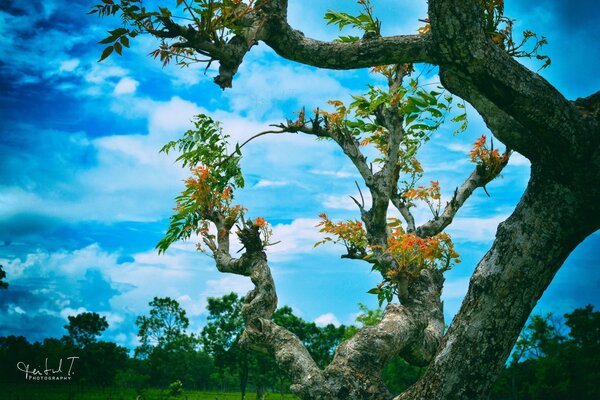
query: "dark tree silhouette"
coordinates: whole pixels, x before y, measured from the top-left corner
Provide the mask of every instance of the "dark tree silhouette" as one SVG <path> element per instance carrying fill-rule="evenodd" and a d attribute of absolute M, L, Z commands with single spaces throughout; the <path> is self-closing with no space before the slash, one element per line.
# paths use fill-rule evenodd
<path fill-rule="evenodd" d="M 76 316 L 69 316 L 68 319 L 69 323 L 63 327 L 67 329 L 69 337 L 75 345 L 81 348 L 85 348 L 97 340 L 97 337 L 101 335 L 103 331 L 109 327 L 105 317 L 93 312 L 85 312 L 79 314 Z"/>

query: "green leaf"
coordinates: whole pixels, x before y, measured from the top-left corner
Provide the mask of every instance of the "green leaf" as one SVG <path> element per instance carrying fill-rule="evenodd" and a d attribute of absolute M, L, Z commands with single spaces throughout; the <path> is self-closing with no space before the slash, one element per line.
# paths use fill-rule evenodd
<path fill-rule="evenodd" d="M 101 55 L 101 58 L 97 61 L 99 62 L 103 61 L 105 59 L 112 53 L 114 49 L 113 46 L 109 46 L 105 48 Z"/>
<path fill-rule="evenodd" d="M 118 42 L 114 44 L 114 49 L 117 54 L 122 55 L 122 45 Z"/>
<path fill-rule="evenodd" d="M 114 42 L 117 38 L 116 37 L 111 35 L 104 39 L 98 42 L 98 43 L 102 44 L 106 44 Z"/>
<path fill-rule="evenodd" d="M 360 40 L 360 38 L 356 36 L 352 36 L 348 35 L 349 36 L 341 36 L 336 39 L 337 42 L 346 43 L 352 43 L 356 42 Z"/>
<path fill-rule="evenodd" d="M 110 36 L 119 37 L 127 33 L 129 31 L 125 28 L 118 28 L 113 30 L 107 31 L 112 35 Z"/>
<path fill-rule="evenodd" d="M 466 113 L 463 113 L 451 119 L 452 122 L 456 122 L 465 121 L 467 116 Z"/>

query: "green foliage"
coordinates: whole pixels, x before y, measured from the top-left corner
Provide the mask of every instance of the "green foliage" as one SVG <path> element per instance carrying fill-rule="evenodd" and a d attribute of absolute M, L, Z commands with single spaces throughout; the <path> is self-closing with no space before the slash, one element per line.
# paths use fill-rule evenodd
<path fill-rule="evenodd" d="M 100 17 L 121 16 L 122 26 L 114 30 L 108 31 L 109 35 L 98 43 L 110 45 L 103 50 L 99 63 L 115 52 L 121 55 L 124 48 L 130 47 L 130 40 L 141 34 L 150 34 L 160 39 L 158 48 L 150 53 L 152 57 L 159 58 L 163 65 L 168 65 L 173 58 L 179 66 L 184 66 L 199 62 L 211 62 L 211 57 L 207 52 L 200 50 L 195 50 L 175 45 L 182 38 L 166 39 L 160 32 L 171 23 L 174 17 L 171 10 L 157 5 L 153 7 L 147 7 L 148 3 L 141 0 L 100 0 L 103 2 L 93 6 L 88 14 L 95 14 Z M 190 22 L 190 26 L 197 30 L 202 37 L 216 47 L 223 47 L 233 34 L 241 32 L 236 22 L 254 10 L 254 0 L 250 0 L 247 4 L 234 0 L 215 1 L 211 0 L 192 0 L 188 1 L 176 0 L 175 8 L 180 8 Z M 207 57 L 198 59 L 197 54 Z"/>
<path fill-rule="evenodd" d="M 236 345 L 244 327 L 244 322 L 241 314 L 241 310 L 243 305 L 243 299 L 233 292 L 220 298 L 215 298 L 209 297 L 207 307 L 208 314 L 207 319 L 207 323 L 201 332 L 201 338 L 204 349 L 214 358 L 217 365 L 221 365 L 229 361 L 226 357 L 237 358 L 238 354 L 232 355 L 227 353 L 233 351 L 237 351 Z"/>
<path fill-rule="evenodd" d="M 379 36 L 381 32 L 381 21 L 373 15 L 373 7 L 370 0 L 358 0 L 357 3 L 361 6 L 361 11 L 358 15 L 354 16 L 346 13 L 329 10 L 324 17 L 328 25 L 337 25 L 340 30 L 347 26 L 361 30 L 368 34 Z M 359 40 L 359 38 L 354 36 L 340 36 L 337 41 L 344 42 L 354 42 Z"/>
<path fill-rule="evenodd" d="M 373 162 L 384 168 L 388 168 L 397 183 L 396 192 L 407 209 L 415 207 L 418 201 L 426 203 L 434 218 L 439 218 L 442 205 L 439 181 L 431 181 L 428 187 L 418 184 L 423 176 L 423 170 L 417 158 L 418 151 L 442 126 L 451 112 L 453 99 L 441 86 L 431 90 L 420 85 L 417 79 L 409 78 L 414 70 L 412 64 L 400 65 L 386 65 L 377 67 L 372 70 L 388 80 L 388 91 L 370 84 L 368 92 L 360 96 L 353 96 L 353 101 L 348 106 L 337 100 L 328 101 L 335 108 L 333 112 L 317 111 L 324 119 L 327 127 L 343 137 L 349 137 L 361 146 L 374 146 L 378 153 Z M 399 288 L 409 276 L 417 276 L 423 268 L 434 268 L 445 271 L 461 261 L 448 234 L 440 233 L 434 236 L 422 238 L 402 228 L 400 220 L 391 218 L 387 224 L 388 238 L 386 245 L 375 245 L 369 244 L 366 232 L 360 221 L 352 220 L 333 222 L 325 214 L 321 214 L 322 221 L 317 225 L 322 233 L 328 234 L 314 246 L 330 242 L 343 244 L 350 258 L 361 258 L 375 263 L 373 269 L 381 273 L 383 280 L 379 285 L 368 292 L 377 295 L 380 304 L 391 301 L 399 292 Z M 453 122 L 461 124 L 456 131 L 465 130 L 467 122 L 463 104 L 459 104 L 460 114 L 453 117 Z M 377 263 L 379 253 L 386 253 L 394 261 L 394 265 Z M 390 149 L 391 140 L 399 141 L 396 148 Z"/>
<path fill-rule="evenodd" d="M 240 166 L 241 152 L 238 145 L 230 156 L 227 149 L 229 136 L 223 133 L 219 123 L 201 113 L 194 118 L 194 129 L 187 130 L 181 139 L 167 143 L 160 151 L 166 154 L 176 150 L 179 154 L 176 161 L 181 163 L 182 167 L 191 169 L 193 177 L 186 181 L 186 188 L 176 199 L 177 205 L 174 213 L 170 218 L 169 226 L 164 238 L 159 241 L 156 247 L 160 253 L 164 253 L 174 241 L 189 239 L 194 232 L 211 241 L 215 237 L 209 233 L 208 221 L 222 214 L 227 216 L 226 224 L 232 226 L 242 214 L 241 206 L 232 207 L 233 193 L 233 188 L 243 188 L 244 182 Z"/>
<path fill-rule="evenodd" d="M 102 332 L 108 328 L 108 324 L 105 317 L 93 312 L 86 312 L 78 314 L 77 316 L 69 316 L 68 319 L 69 323 L 63 327 L 67 330 L 70 338 L 77 347 L 84 348 L 96 341 L 96 336 L 100 336 Z"/>
<path fill-rule="evenodd" d="M 185 132 L 182 138 L 168 142 L 159 152 L 167 154 L 174 150 L 181 154 L 176 159 L 184 169 L 200 165 L 213 167 L 216 186 L 213 190 L 222 191 L 229 185 L 235 188 L 244 188 L 244 181 L 240 167 L 241 151 L 237 145 L 233 154 L 228 155 L 228 140 L 230 136 L 223 133 L 220 124 L 207 115 L 198 114 L 193 119 L 194 128 Z"/>
<path fill-rule="evenodd" d="M 401 162 L 410 163 L 415 157 L 420 146 L 431 138 L 432 134 L 437 131 L 444 122 L 452 106 L 452 98 L 441 86 L 433 90 L 428 90 L 420 86 L 417 79 L 410 79 L 407 85 L 400 85 L 387 91 L 368 84 L 369 90 L 366 94 L 359 96 L 353 96 L 354 101 L 350 104 L 348 114 L 354 113 L 354 119 L 345 121 L 347 128 L 356 136 L 361 138 L 363 144 L 374 144 L 382 155 L 373 162 L 384 163 L 386 159 L 389 134 L 378 120 L 377 115 L 387 110 L 394 110 L 402 120 L 405 134 L 401 144 Z M 379 73 L 390 79 L 395 79 L 394 75 L 398 74 L 397 66 L 384 66 L 373 68 L 374 72 Z M 458 116 L 453 118 L 453 122 L 463 122 L 467 116 Z M 460 126 L 460 130 L 467 127 Z"/>
<path fill-rule="evenodd" d="M 181 381 L 177 380 L 168 385 L 168 392 L 169 396 L 178 397 L 182 395 L 183 393 L 183 385 Z"/>
<path fill-rule="evenodd" d="M 139 355 L 146 356 L 152 353 L 155 348 L 170 350 L 185 349 L 190 349 L 195 347 L 195 340 L 193 336 L 188 336 L 185 332 L 189 325 L 189 321 L 184 310 L 182 309 L 177 301 L 168 297 L 163 298 L 155 297 L 149 304 L 151 308 L 148 316 L 140 316 L 135 320 L 139 330 L 138 335 L 140 339 L 140 347 L 135 351 Z"/>
<path fill-rule="evenodd" d="M 516 344 L 510 366 L 503 371 L 495 387 L 492 398 L 498 399 L 515 398 L 526 400 L 556 400 L 569 399 L 588 400 L 597 399 L 600 392 L 600 312 L 594 311 L 591 305 L 566 314 L 563 320 L 548 314 L 544 316 L 532 316 Z M 568 334 L 564 334 L 565 326 L 569 328 Z"/>
<path fill-rule="evenodd" d="M 8 287 L 8 283 L 3 280 L 6 278 L 6 274 L 4 270 L 2 265 L 0 265 L 0 289 L 7 289 Z"/>

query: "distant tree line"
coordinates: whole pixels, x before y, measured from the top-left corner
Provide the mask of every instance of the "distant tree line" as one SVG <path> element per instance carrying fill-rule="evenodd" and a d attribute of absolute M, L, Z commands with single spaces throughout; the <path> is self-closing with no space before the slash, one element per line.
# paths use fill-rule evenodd
<path fill-rule="evenodd" d="M 208 298 L 207 323 L 198 334 L 188 333 L 189 320 L 177 301 L 168 297 L 156 297 L 151 301 L 149 314 L 138 317 L 136 321 L 140 345 L 131 353 L 126 347 L 97 339 L 109 327 L 105 317 L 91 311 L 68 317 L 65 336 L 31 343 L 21 336 L 0 337 L 0 382 L 11 383 L 24 381 L 24 372 L 16 364 L 23 361 L 33 368 L 45 368 L 45 358 L 49 360 L 49 368 L 56 369 L 58 360 L 63 360 L 63 375 L 67 366 L 66 357 L 77 357 L 70 382 L 80 387 L 122 387 L 135 388 L 142 392 L 144 388 L 157 387 L 173 390 L 189 389 L 232 390 L 239 391 L 243 400 L 250 389 L 256 393 L 256 398 L 263 398 L 267 391 L 287 393 L 290 383 L 268 355 L 241 348 L 237 342 L 244 328 L 241 313 L 243 298 L 233 293 L 217 298 Z M 550 315 L 532 317 L 516 345 L 510 362 L 504 370 L 494 390 L 493 399 L 597 399 L 600 392 L 600 313 L 590 306 L 565 314 L 564 320 Z M 294 315 L 290 307 L 284 306 L 276 311 L 273 317 L 276 323 L 287 328 L 298 336 L 319 365 L 324 368 L 332 359 L 336 345 L 358 332 L 358 326 L 330 325 L 322 327 Z M 413 367 L 397 356 L 387 364 L 383 372 L 383 378 L 393 392 L 400 393 L 418 380 L 425 368 Z M 361 314 L 355 319 L 359 326 L 374 325 L 382 318 L 382 309 L 371 310 L 360 304 Z"/>

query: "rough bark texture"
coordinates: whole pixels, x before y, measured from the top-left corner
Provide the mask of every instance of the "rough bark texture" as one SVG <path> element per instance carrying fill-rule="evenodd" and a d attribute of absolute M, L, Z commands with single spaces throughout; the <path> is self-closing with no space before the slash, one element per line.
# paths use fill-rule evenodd
<path fill-rule="evenodd" d="M 256 287 L 248 294 L 243 313 L 246 323 L 243 344 L 271 352 L 281 368 L 289 373 L 295 392 L 304 399 L 391 399 L 380 377 L 381 369 L 390 357 L 399 353 L 410 363 L 430 366 L 419 382 L 395 399 L 481 399 L 487 396 L 519 333 L 533 308 L 570 252 L 587 236 L 600 227 L 600 93 L 571 103 L 539 75 L 528 70 L 491 41 L 482 28 L 482 11 L 477 0 L 429 0 L 430 35 L 418 36 L 377 37 L 352 43 L 328 43 L 310 39 L 288 25 L 286 0 L 257 1 L 258 7 L 240 22 L 240 33 L 223 47 L 214 48 L 190 28 L 183 28 L 170 21 L 162 35 L 166 37 L 182 37 L 187 41 L 181 44 L 220 61 L 220 75 L 214 80 L 222 87 L 230 86 L 234 75 L 244 56 L 258 40 L 262 40 L 284 58 L 323 68 L 345 69 L 413 62 L 426 62 L 438 65 L 444 87 L 474 105 L 496 138 L 532 161 L 532 175 L 526 191 L 512 215 L 499 226 L 494 244 L 477 266 L 461 309 L 442 340 L 444 322 L 440 297 L 443 280 L 440 272 L 427 270 L 414 279 L 409 279 L 399 296 L 401 304 L 389 304 L 382 320 L 377 326 L 364 329 L 337 349 L 332 363 L 324 370 L 319 369 L 297 337 L 270 320 L 277 303 L 275 288 L 257 230 L 248 223 L 239 233 L 246 252 L 237 260 L 229 255 L 229 227 L 223 226 L 218 216 L 213 219 L 219 231 L 218 243 L 210 246 L 220 271 L 249 276 Z M 357 201 L 370 244 L 384 247 L 388 241 L 385 223 L 390 202 L 400 211 L 411 231 L 424 238 L 442 232 L 474 190 L 485 185 L 492 177 L 480 175 L 476 169 L 455 194 L 440 216 L 419 227 L 397 192 L 397 148 L 403 134 L 401 123 L 381 109 L 380 119 L 390 133 L 389 163 L 375 174 L 368 165 L 355 138 L 343 131 L 323 124 L 318 116 L 306 123 L 282 126 L 283 131 L 306 133 L 334 140 L 357 168 L 371 193 L 372 203 L 369 207 Z M 383 265 L 394 261 L 376 252 L 377 262 Z M 362 258 L 355 254 L 347 254 L 351 258 Z"/>

